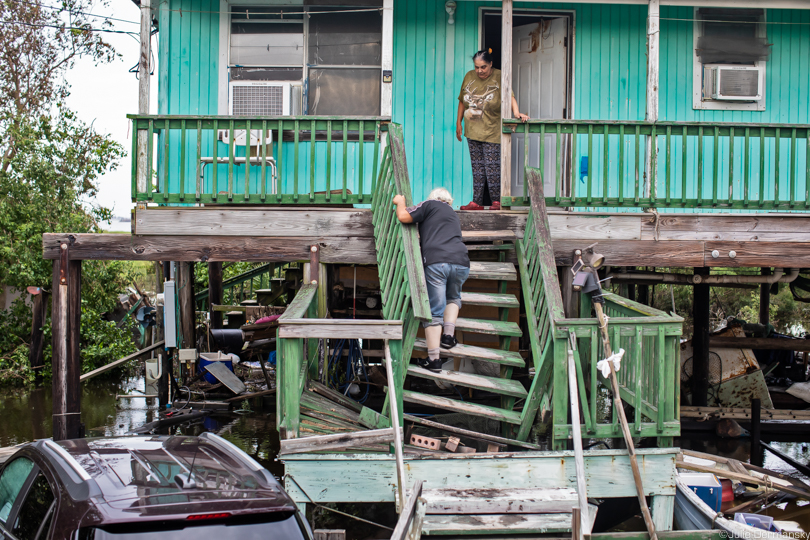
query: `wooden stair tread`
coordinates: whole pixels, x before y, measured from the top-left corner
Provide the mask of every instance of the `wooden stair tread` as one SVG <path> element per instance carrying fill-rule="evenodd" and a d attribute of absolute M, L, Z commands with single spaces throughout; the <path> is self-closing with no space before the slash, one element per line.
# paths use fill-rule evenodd
<path fill-rule="evenodd" d="M 514 424 L 520 424 L 520 413 L 515 411 L 511 411 L 490 406 L 473 403 L 437 396 L 423 394 L 406 390 L 403 390 L 403 400 L 407 402 L 444 409 L 451 410 L 462 413 L 485 417 Z"/>
<path fill-rule="evenodd" d="M 494 377 L 489 377 L 467 372 L 453 371 L 443 370 L 437 373 L 427 370 L 412 364 L 408 366 L 407 373 L 413 376 L 436 381 L 448 382 L 455 385 L 487 391 L 499 394 L 521 398 L 526 397 L 528 393 L 520 382 L 510 379 L 505 379 Z"/>
<path fill-rule="evenodd" d="M 512 281 L 517 281 L 517 272 L 513 263 L 507 262 L 494 262 L 470 261 L 470 268 L 469 279 L 499 280 Z"/>
<path fill-rule="evenodd" d="M 483 293 L 475 292 L 461 292 L 461 299 L 462 305 L 488 306 L 492 307 L 519 308 L 519 301 L 514 295 L 510 294 Z"/>
<path fill-rule="evenodd" d="M 500 532 L 514 534 L 562 533 L 571 531 L 571 513 L 558 513 L 554 514 L 503 514 L 451 515 L 447 514 L 427 515 L 423 518 L 422 529 L 423 534 L 430 535 L 480 534 L 487 535 Z"/>
<path fill-rule="evenodd" d="M 465 242 L 485 242 L 500 241 L 509 241 L 513 242 L 517 239 L 514 231 L 510 230 L 473 231 L 468 230 L 462 232 L 462 240 Z"/>
<path fill-rule="evenodd" d="M 514 244 L 510 243 L 505 244 L 479 244 L 467 245 L 468 251 L 509 251 L 515 249 Z"/>
<path fill-rule="evenodd" d="M 570 513 L 573 507 L 578 505 L 578 498 L 576 490 L 572 488 L 536 488 L 526 489 L 506 488 L 494 489 L 488 487 L 484 489 L 468 488 L 464 489 L 446 488 L 423 490 L 422 495 L 426 502 L 426 514 L 507 514 Z"/>
<path fill-rule="evenodd" d="M 522 333 L 517 323 L 506 321 L 498 321 L 482 319 L 458 318 L 456 322 L 456 330 L 485 334 L 506 336 L 521 337 Z"/>
<path fill-rule="evenodd" d="M 462 344 L 459 344 L 451 349 L 441 349 L 441 357 L 466 358 L 487 361 L 499 364 L 517 367 L 525 367 L 525 362 L 519 353 L 510 351 L 506 351 Z M 421 338 L 417 338 L 414 344 L 414 350 L 427 351 L 426 341 Z"/>

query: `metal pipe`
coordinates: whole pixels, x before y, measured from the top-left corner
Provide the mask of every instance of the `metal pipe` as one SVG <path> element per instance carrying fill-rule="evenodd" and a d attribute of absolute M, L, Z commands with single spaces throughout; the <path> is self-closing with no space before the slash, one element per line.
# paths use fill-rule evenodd
<path fill-rule="evenodd" d="M 791 283 L 799 276 L 799 268 L 792 268 L 787 275 L 783 269 L 776 269 L 773 275 L 725 275 L 703 276 L 697 275 L 651 272 L 625 273 L 614 274 L 609 278 L 617 281 L 647 281 L 688 285 L 703 284 L 711 285 L 720 284 L 758 284 Z"/>

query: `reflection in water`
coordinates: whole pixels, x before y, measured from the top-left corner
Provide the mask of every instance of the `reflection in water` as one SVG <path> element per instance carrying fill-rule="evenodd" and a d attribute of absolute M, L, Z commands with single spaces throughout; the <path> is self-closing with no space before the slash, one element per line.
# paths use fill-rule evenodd
<path fill-rule="evenodd" d="M 134 394 L 145 391 L 143 378 L 129 378 L 118 383 L 107 381 L 84 384 L 82 398 L 82 421 L 85 425 L 87 437 L 123 435 L 129 431 L 157 419 L 158 411 L 157 399 L 135 398 L 115 399 L 115 394 Z M 275 426 L 275 414 L 271 411 L 258 409 L 243 415 L 225 412 L 203 418 L 189 425 L 170 426 L 160 432 L 164 434 L 197 435 L 206 431 L 217 433 L 245 451 L 279 478 L 283 473 L 283 467 L 275 459 L 279 449 L 279 441 Z M 32 389 L 0 389 L 0 410 L 2 414 L 0 425 L 0 448 L 52 436 L 52 395 L 50 386 Z M 260 400 L 252 406 L 260 406 Z"/>

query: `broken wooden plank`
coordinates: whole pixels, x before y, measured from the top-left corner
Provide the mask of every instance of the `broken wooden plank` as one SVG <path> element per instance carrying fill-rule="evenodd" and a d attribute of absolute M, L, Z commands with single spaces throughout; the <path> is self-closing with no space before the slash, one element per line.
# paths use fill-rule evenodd
<path fill-rule="evenodd" d="M 808 351 L 810 351 L 810 339 L 791 339 L 769 338 L 755 338 L 717 337 L 709 336 L 709 346 L 715 348 L 753 349 L 760 350 Z"/>
<path fill-rule="evenodd" d="M 309 381 L 307 384 L 307 389 L 318 394 L 347 408 L 355 411 L 359 413 L 364 409 L 362 405 L 338 392 L 316 381 Z"/>
<path fill-rule="evenodd" d="M 471 261 L 470 266 L 469 279 L 500 280 L 513 281 L 517 281 L 517 272 L 514 264 L 507 262 L 493 262 Z"/>
<path fill-rule="evenodd" d="M 715 418 L 720 419 L 727 418 L 737 420 L 750 420 L 751 416 L 751 408 L 712 407 L 680 406 L 681 418 Z M 810 421 L 810 411 L 804 410 L 782 409 L 761 409 L 761 420 L 797 420 Z"/>
<path fill-rule="evenodd" d="M 87 380 L 107 371 L 115 368 L 152 351 L 164 347 L 165 341 L 162 340 L 125 357 L 105 365 L 80 376 L 80 382 Z"/>
<path fill-rule="evenodd" d="M 394 437 L 393 428 L 383 429 L 342 434 L 327 435 L 302 438 L 281 440 L 279 455 L 295 453 L 315 452 L 327 450 L 335 450 L 360 445 L 392 442 Z"/>
<path fill-rule="evenodd" d="M 273 389 L 269 389 L 241 395 L 238 395 L 224 400 L 225 403 L 230 403 L 247 399 L 273 394 L 277 391 L 274 387 Z"/>
<path fill-rule="evenodd" d="M 493 534 L 497 533 L 520 534 L 532 534 L 563 533 L 571 531 L 571 513 L 565 514 L 542 514 L 538 515 L 524 514 L 444 515 L 426 515 L 423 524 L 423 532 L 430 535 L 471 534 Z"/>
<path fill-rule="evenodd" d="M 407 500 L 404 504 L 399 519 L 391 536 L 391 540 L 404 540 L 409 532 L 411 525 L 416 513 L 417 503 L 422 493 L 423 485 L 423 480 L 417 480 L 411 490 Z"/>
<path fill-rule="evenodd" d="M 526 442 L 501 437 L 477 432 L 443 424 L 422 418 L 409 415 L 404 415 L 405 420 L 427 427 L 452 433 L 479 440 L 490 441 L 500 444 L 514 446 L 534 450 L 543 450 L 541 446 Z"/>
<path fill-rule="evenodd" d="M 519 424 L 521 420 L 519 412 L 502 409 L 495 407 L 456 400 L 444 397 L 422 394 L 406 390 L 403 390 L 403 400 L 406 402 L 419 404 L 443 409 L 447 409 L 463 413 L 486 417 L 515 424 Z"/>

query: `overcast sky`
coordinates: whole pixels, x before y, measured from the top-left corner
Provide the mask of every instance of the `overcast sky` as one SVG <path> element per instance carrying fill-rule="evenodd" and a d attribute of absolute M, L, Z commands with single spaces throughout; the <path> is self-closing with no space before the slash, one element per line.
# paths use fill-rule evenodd
<path fill-rule="evenodd" d="M 126 115 L 138 112 L 138 81 L 135 74 L 127 72 L 138 63 L 139 43 L 138 38 L 123 34 L 106 33 L 103 38 L 114 47 L 121 57 L 112 63 L 97 66 L 87 59 L 79 59 L 73 70 L 67 73 L 67 79 L 71 87 L 71 94 L 67 101 L 69 106 L 78 113 L 80 119 L 87 123 L 93 122 L 95 129 L 101 133 L 105 133 L 124 146 L 126 155 L 120 162 L 118 168 L 102 177 L 99 183 L 99 191 L 95 204 L 112 208 L 116 216 L 129 217 L 131 207 L 131 165 L 129 153 L 131 146 L 131 129 Z M 109 7 L 97 5 L 92 8 L 92 14 L 113 17 L 137 23 L 139 19 L 139 8 L 130 0 L 111 0 Z M 150 111 L 155 114 L 157 107 L 157 60 L 155 50 L 153 72 L 150 83 L 151 90 Z M 139 32 L 139 24 L 112 21 L 116 30 Z M 117 226 L 114 222 L 112 230 L 129 230 L 129 224 Z M 154 47 L 158 36 L 153 36 L 152 41 Z"/>

